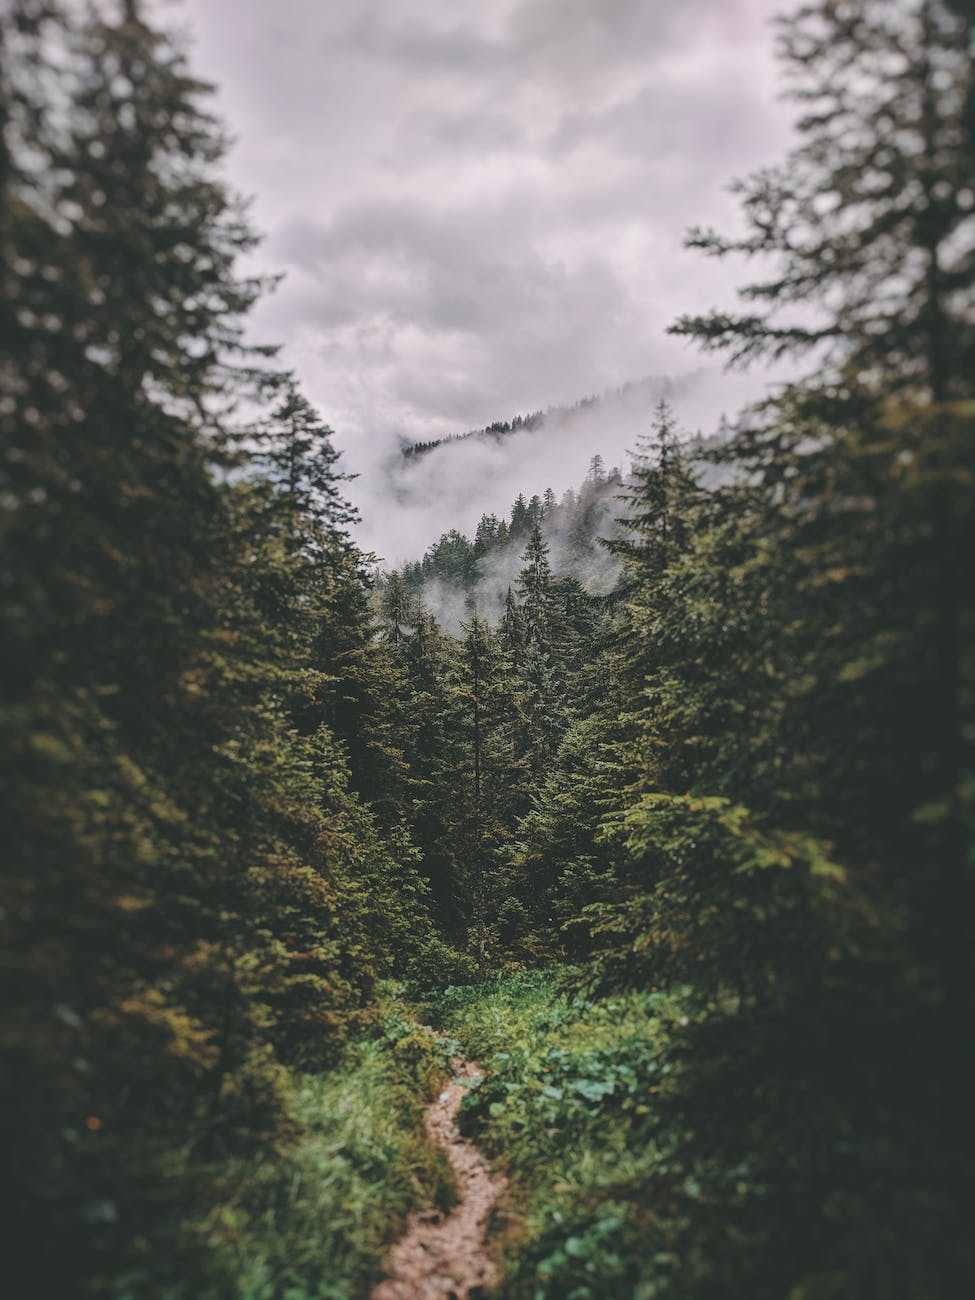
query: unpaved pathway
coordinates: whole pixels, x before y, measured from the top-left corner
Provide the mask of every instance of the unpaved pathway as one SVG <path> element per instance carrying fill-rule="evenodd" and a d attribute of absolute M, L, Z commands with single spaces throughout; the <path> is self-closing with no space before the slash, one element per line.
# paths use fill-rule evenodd
<path fill-rule="evenodd" d="M 485 1237 L 490 1217 L 506 1189 L 505 1177 L 490 1170 L 474 1144 L 460 1136 L 456 1126 L 456 1117 L 466 1089 L 465 1083 L 479 1073 L 476 1063 L 457 1059 L 450 1061 L 454 1079 L 428 1108 L 424 1122 L 429 1139 L 445 1150 L 458 1182 L 459 1202 L 447 1215 L 435 1209 L 412 1213 L 404 1236 L 390 1249 L 385 1262 L 388 1278 L 372 1291 L 372 1300 L 472 1300 L 486 1293 L 498 1280 L 497 1268 L 486 1248 Z"/>

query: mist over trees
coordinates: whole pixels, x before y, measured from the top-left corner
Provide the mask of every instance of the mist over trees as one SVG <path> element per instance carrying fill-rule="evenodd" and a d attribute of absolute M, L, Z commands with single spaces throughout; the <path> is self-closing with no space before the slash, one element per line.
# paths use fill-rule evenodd
<path fill-rule="evenodd" d="M 510 592 L 517 584 L 527 542 L 537 527 L 549 550 L 551 567 L 556 575 L 579 582 L 591 596 L 606 596 L 615 584 L 619 566 L 600 541 L 612 539 L 618 531 L 619 495 L 623 477 L 618 466 L 607 470 L 599 453 L 592 458 L 586 478 L 578 489 L 569 488 L 559 499 L 550 487 L 543 495 L 518 495 L 507 518 L 482 514 L 472 540 L 454 528 L 440 537 L 420 558 L 385 576 L 381 583 L 403 583 L 447 630 L 456 633 L 461 621 L 476 611 L 491 624 L 499 620 Z"/>
<path fill-rule="evenodd" d="M 13 1296 L 288 1300 L 367 1296 L 409 1210 L 449 1211 L 456 1191 L 422 1124 L 459 1051 L 482 1062 L 462 1111 L 465 1131 L 511 1178 L 510 1231 L 501 1238 L 504 1296 L 953 1300 L 971 1293 L 975 1069 L 972 960 L 975 632 L 975 17 L 961 0 L 815 0 L 781 25 L 781 53 L 802 111 L 796 148 L 783 164 L 739 183 L 743 234 L 690 233 L 704 254 L 750 258 L 739 311 L 688 311 L 674 331 L 737 362 L 790 357 L 799 375 L 708 439 L 695 438 L 667 400 L 653 405 L 629 464 L 608 468 L 598 447 L 577 489 L 518 496 L 504 517 L 484 512 L 471 538 L 453 528 L 406 566 L 380 574 L 360 546 L 331 429 L 271 348 L 249 344 L 245 318 L 268 286 L 240 271 L 255 236 L 219 171 L 226 141 L 180 48 L 135 0 L 86 8 L 18 0 L 0 17 L 0 260 L 6 348 L 0 366 L 3 673 L 2 1102 L 4 1278 Z M 415 447 L 411 474 L 436 462 Z"/>

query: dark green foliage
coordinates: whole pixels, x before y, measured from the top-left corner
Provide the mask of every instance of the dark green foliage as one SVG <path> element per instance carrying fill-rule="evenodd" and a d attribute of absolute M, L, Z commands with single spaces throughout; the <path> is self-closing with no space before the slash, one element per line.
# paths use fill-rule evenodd
<path fill-rule="evenodd" d="M 963 322 L 943 341 L 952 311 L 965 310 L 954 290 L 958 190 L 972 167 L 954 116 L 972 77 L 959 26 L 939 4 L 810 6 L 786 31 L 816 108 L 801 125 L 806 140 L 783 173 L 745 188 L 749 251 L 782 251 L 781 278 L 747 292 L 757 302 L 805 304 L 823 324 L 782 327 L 771 317 L 685 319 L 679 329 L 741 357 L 802 347 L 814 337 L 838 341 L 825 366 L 746 417 L 701 476 L 679 455 L 664 418 L 652 456 L 636 466 L 628 534 L 614 545 L 626 563 L 624 607 L 613 653 L 625 700 L 617 759 L 630 784 L 602 836 L 625 855 L 605 898 L 580 910 L 601 987 L 690 983 L 699 1013 L 675 1036 L 682 1086 L 666 1098 L 668 1123 L 692 1136 L 685 1154 L 708 1175 L 701 1210 L 685 1210 L 678 1254 L 681 1294 L 957 1295 L 971 1280 L 964 1224 L 971 1207 L 971 1049 L 958 1028 L 972 1016 L 971 957 L 958 917 L 970 914 L 972 895 L 968 800 L 975 608 L 960 573 L 973 558 L 971 344 Z M 850 147 L 877 149 L 882 134 L 897 184 L 888 188 Z M 880 75 L 877 51 L 895 52 L 896 76 Z M 747 1166 L 751 1191 L 739 1194 L 729 1172 Z M 852 58 L 857 88 L 830 73 Z M 931 117 L 932 96 L 943 100 L 944 122 Z"/>
<path fill-rule="evenodd" d="M 733 359 L 804 354 L 813 367 L 707 444 L 687 438 L 663 403 L 626 479 L 595 456 L 579 492 L 518 497 L 508 519 L 484 514 L 472 540 L 451 529 L 415 564 L 376 579 L 346 533 L 352 520 L 328 427 L 266 350 L 244 347 L 244 317 L 263 287 L 234 269 L 254 237 L 217 176 L 223 140 L 176 45 L 146 22 L 136 0 L 84 14 L 19 0 L 0 17 L 0 260 L 5 340 L 0 403 L 4 621 L 2 946 L 6 1279 L 17 1295 L 341 1295 L 371 1282 L 378 1252 L 419 1189 L 449 1200 L 442 1169 L 418 1137 L 419 1103 L 441 1080 L 442 1050 L 399 1012 L 369 1041 L 382 974 L 407 979 L 487 1069 L 465 1106 L 465 1122 L 508 1167 L 524 1220 L 505 1288 L 510 1296 L 792 1300 L 952 1300 L 972 1292 L 972 870 L 975 710 L 975 335 L 972 322 L 973 30 L 965 6 L 945 0 L 818 0 L 781 28 L 804 114 L 791 158 L 743 185 L 743 236 L 691 235 L 708 253 L 772 254 L 770 274 L 743 291 L 755 312 L 682 317 L 675 330 Z M 371 1090 L 367 1151 L 344 1118 L 350 1080 Z M 320 1216 L 333 1215 L 335 1278 L 315 1279 Z M 526 967 L 569 960 L 573 1002 Z M 440 596 L 463 612 L 446 633 L 426 606 Z M 538 417 L 486 429 L 496 441 Z"/>
<path fill-rule="evenodd" d="M 331 1071 L 290 1078 L 286 1100 L 296 1135 L 283 1158 L 234 1157 L 223 1172 L 220 1203 L 210 1206 L 197 1231 L 206 1252 L 201 1278 L 191 1291 L 183 1285 L 179 1266 L 171 1270 L 173 1294 L 215 1300 L 245 1295 L 263 1300 L 284 1296 L 313 1300 L 364 1295 L 378 1279 L 388 1239 L 412 1208 L 434 1205 L 449 1208 L 457 1193 L 445 1155 L 428 1142 L 421 1126 L 424 1109 L 446 1077 L 445 1047 L 418 1026 L 409 1009 L 384 990 L 380 996 L 377 1023 L 367 1036 L 350 1045 Z M 133 1274 L 128 1282 L 129 1294 L 141 1295 L 160 1279 Z"/>
<path fill-rule="evenodd" d="M 356 515 L 342 496 L 338 484 L 344 477 L 335 467 L 339 456 L 331 442 L 332 432 L 297 388 L 293 380 L 286 378 L 280 402 L 252 435 L 255 448 L 250 458 L 262 471 L 272 491 L 270 501 L 282 517 L 282 533 L 288 553 L 302 552 L 310 563 L 328 561 L 329 550 L 348 538 L 343 526 L 354 522 Z"/>
<path fill-rule="evenodd" d="M 3 16 L 4 169 L 1 236 L 5 302 L 15 304 L 3 366 L 4 699 L 3 1094 L 5 1280 L 13 1295 L 109 1294 L 116 1274 L 166 1256 L 190 1293 L 199 1263 L 187 1225 L 208 1205 L 221 1161 L 261 1149 L 278 1152 L 289 1142 L 288 1069 L 333 1062 L 349 1032 L 369 1021 L 376 978 L 396 958 L 406 966 L 430 931 L 414 848 L 380 803 L 387 790 L 352 786 L 386 739 L 367 702 L 378 695 L 362 563 L 343 534 L 351 515 L 339 493 L 328 429 L 290 383 L 254 437 L 230 424 L 230 406 L 282 388 L 260 355 L 241 346 L 242 317 L 261 285 L 237 278 L 234 259 L 253 243 L 234 200 L 213 177 L 223 142 L 178 51 L 128 3 L 117 20 L 105 6 L 76 21 L 21 5 Z"/>

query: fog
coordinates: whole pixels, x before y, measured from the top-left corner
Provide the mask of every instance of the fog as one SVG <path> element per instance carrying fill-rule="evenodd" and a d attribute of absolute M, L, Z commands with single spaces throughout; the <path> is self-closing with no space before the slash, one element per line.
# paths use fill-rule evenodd
<path fill-rule="evenodd" d="M 480 436 L 452 442 L 408 458 L 387 439 L 353 444 L 345 466 L 360 473 L 347 487 L 363 518 L 356 535 L 360 544 L 390 569 L 420 558 L 428 546 L 452 527 L 472 537 L 479 518 L 486 513 L 506 517 L 519 492 L 527 497 L 551 487 L 558 496 L 582 483 L 593 455 L 599 453 L 608 468 L 618 464 L 624 468 L 641 435 L 649 432 L 653 409 L 661 398 L 667 399 L 687 434 L 715 432 L 723 415 L 732 416 L 747 402 L 761 396 L 766 383 L 758 376 L 731 375 L 714 369 L 699 369 L 679 376 L 647 378 L 580 406 L 549 411 L 540 426 L 506 435 L 500 440 Z M 363 462 L 363 451 L 374 445 L 377 455 Z M 519 412 L 500 411 L 497 419 L 510 419 Z M 508 575 L 498 576 L 502 598 Z"/>
<path fill-rule="evenodd" d="M 736 259 L 714 261 L 682 246 L 689 225 L 736 228 L 739 210 L 728 183 L 781 158 L 792 137 L 791 110 L 783 105 L 769 19 L 798 0 L 606 0 L 502 0 L 486 5 L 459 5 L 453 0 L 280 0 L 271 6 L 256 0 L 152 0 L 186 19 L 196 67 L 219 87 L 214 108 L 231 122 L 236 141 L 227 161 L 227 180 L 253 199 L 252 220 L 266 238 L 250 260 L 254 270 L 285 277 L 254 314 L 254 339 L 283 345 L 282 358 L 335 431 L 363 518 L 360 542 L 393 565 L 417 556 L 448 527 L 470 530 L 483 510 L 504 512 L 519 491 L 563 490 L 579 481 L 594 451 L 614 464 L 646 425 L 652 401 L 606 404 L 588 420 L 553 419 L 539 432 L 492 445 L 445 449 L 408 468 L 397 455 L 401 441 L 436 438 L 610 390 L 652 374 L 675 376 L 678 413 L 688 426 L 707 431 L 761 385 L 694 369 L 700 356 L 666 331 L 678 314 L 732 303 L 744 269 Z"/>

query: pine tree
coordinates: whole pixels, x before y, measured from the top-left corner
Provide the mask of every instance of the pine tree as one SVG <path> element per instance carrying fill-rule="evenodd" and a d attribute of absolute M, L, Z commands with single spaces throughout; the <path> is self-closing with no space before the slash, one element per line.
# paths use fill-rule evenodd
<path fill-rule="evenodd" d="M 344 497 L 339 484 L 350 477 L 335 469 L 339 456 L 332 442 L 333 434 L 289 377 L 282 399 L 269 418 L 256 432 L 254 460 L 265 470 L 285 517 L 286 545 L 290 552 L 302 551 L 316 560 L 347 537 L 347 526 L 358 518 Z"/>
<path fill-rule="evenodd" d="M 484 514 L 481 518 L 476 529 L 473 550 L 475 559 L 479 559 L 489 551 L 497 544 L 498 536 L 499 521 L 495 515 Z"/>
<path fill-rule="evenodd" d="M 394 571 L 388 575 L 381 591 L 380 602 L 381 634 L 388 643 L 395 647 L 400 647 L 411 641 L 420 630 L 422 623 L 421 605 L 416 595 L 408 586 L 401 573 Z"/>
<path fill-rule="evenodd" d="M 616 521 L 621 525 L 623 536 L 606 542 L 607 549 L 624 561 L 629 583 L 665 571 L 671 561 L 686 548 L 693 517 L 693 508 L 699 492 L 687 452 L 682 445 L 674 415 L 667 403 L 661 400 L 654 414 L 651 437 L 638 445 L 627 485 L 617 498 L 629 507 L 628 513 Z"/>
<path fill-rule="evenodd" d="M 448 813 L 444 796 L 444 764 L 449 745 L 447 733 L 451 647 L 431 614 L 419 614 L 413 633 L 404 645 L 408 694 L 404 712 L 408 767 L 405 797 L 405 813 L 412 838 L 421 855 L 422 873 L 430 885 L 432 906 L 438 922 L 455 936 L 464 932 L 454 870 L 454 859 L 449 850 Z"/>
<path fill-rule="evenodd" d="M 963 1150 L 971 1149 L 971 1053 L 956 1031 L 971 1013 L 970 955 L 957 918 L 970 912 L 971 878 L 964 861 L 960 789 L 971 759 L 960 739 L 971 711 L 975 615 L 956 558 L 973 554 L 973 517 L 958 476 L 971 455 L 971 246 L 959 238 L 973 161 L 962 119 L 971 84 L 970 33 L 939 0 L 895 6 L 855 0 L 806 5 L 784 28 L 784 46 L 810 110 L 800 123 L 802 142 L 786 165 L 742 186 L 748 232 L 740 241 L 693 235 L 706 252 L 772 254 L 773 275 L 743 292 L 762 309 L 752 315 L 683 317 L 676 329 L 739 360 L 814 352 L 819 369 L 746 416 L 714 458 L 722 472 L 712 493 L 684 497 L 675 535 L 659 452 L 637 486 L 636 527 L 624 544 L 638 566 L 624 612 L 621 678 L 631 701 L 617 750 L 634 775 L 607 832 L 631 859 L 619 864 L 618 896 L 589 912 L 593 937 L 616 933 L 597 960 L 608 980 L 684 981 L 698 992 L 700 1021 L 681 1034 L 682 1088 L 666 1103 L 671 1122 L 693 1133 L 684 1161 L 700 1175 L 746 1163 L 768 1198 L 724 1196 L 719 1234 L 712 1215 L 687 1217 L 682 1259 L 706 1240 L 709 1261 L 681 1278 L 687 1294 L 737 1294 L 751 1269 L 734 1240 L 762 1241 L 750 1289 L 910 1296 L 959 1294 L 969 1284 L 971 1260 L 960 1225 L 972 1198 Z M 763 1106 L 754 1111 L 741 1081 L 761 1078 Z"/>
<path fill-rule="evenodd" d="M 525 644 L 535 646 L 544 654 L 548 652 L 553 642 L 555 608 L 553 592 L 553 577 L 549 561 L 549 548 L 542 536 L 539 523 L 535 522 L 532 526 L 528 545 L 524 553 L 518 584 Z"/>
<path fill-rule="evenodd" d="M 458 900 L 468 927 L 481 977 L 486 971 L 490 940 L 491 870 L 515 820 L 511 808 L 512 794 L 513 750 L 509 727 L 507 675 L 496 637 L 476 614 L 464 627 L 450 687 L 448 745 L 444 755 L 443 788 L 448 801 L 447 832 Z"/>
<path fill-rule="evenodd" d="M 286 1141 L 285 1066 L 327 1062 L 362 1017 L 391 942 L 423 930 L 423 890 L 408 841 L 386 836 L 352 790 L 342 746 L 314 714 L 333 671 L 315 662 L 318 632 L 337 645 L 342 605 L 368 601 L 359 558 L 340 537 L 347 508 L 333 488 L 332 454 L 322 441 L 298 520 L 287 484 L 248 459 L 230 415 L 235 402 L 253 409 L 280 382 L 242 341 L 243 316 L 262 286 L 238 275 L 235 259 L 254 239 L 216 172 L 224 142 L 178 49 L 128 0 L 117 17 L 101 6 L 67 18 L 53 5 L 19 4 L 0 13 L 1 271 L 14 326 L 2 364 L 4 617 L 11 657 L 0 708 L 4 756 L 3 979 L 14 995 L 2 1031 L 5 1174 L 2 1195 L 6 1282 L 18 1294 L 88 1294 L 126 1289 L 205 1292 L 206 1255 L 192 1225 L 213 1209 L 221 1160 Z M 308 617 L 282 627 L 267 612 L 301 609 Z"/>
<path fill-rule="evenodd" d="M 741 293 L 762 310 L 737 316 L 719 312 L 680 318 L 673 331 L 728 354 L 733 362 L 816 351 L 846 375 L 880 380 L 888 391 L 923 392 L 936 402 L 969 395 L 975 360 L 975 249 L 964 233 L 971 219 L 969 196 L 975 183 L 975 153 L 970 146 L 967 115 L 972 95 L 971 22 L 943 0 L 909 0 L 894 6 L 882 0 L 821 0 L 807 4 L 782 27 L 783 54 L 794 77 L 794 94 L 805 110 L 799 122 L 800 142 L 783 165 L 762 172 L 737 186 L 748 225 L 743 237 L 728 239 L 709 231 L 693 230 L 688 243 L 717 258 L 738 252 L 771 258 L 775 269 L 769 278 L 751 283 Z"/>
<path fill-rule="evenodd" d="M 499 637 L 504 652 L 517 662 L 524 647 L 525 633 L 523 615 L 510 585 L 506 592 L 504 608 L 499 627 Z"/>
<path fill-rule="evenodd" d="M 514 541 L 520 540 L 529 535 L 532 525 L 528 504 L 523 494 L 519 494 L 515 502 L 510 516 L 509 533 L 510 539 Z"/>
<path fill-rule="evenodd" d="M 957 921 L 973 904 L 960 790 L 972 758 L 963 738 L 966 668 L 963 630 L 967 620 L 966 580 L 959 558 L 967 549 L 967 509 L 959 478 L 971 435 L 965 406 L 975 395 L 975 247 L 967 237 L 975 161 L 968 115 L 975 92 L 971 18 L 941 0 L 912 0 L 901 6 L 859 0 L 852 4 L 810 3 L 784 29 L 784 53 L 796 76 L 795 96 L 808 108 L 799 125 L 801 141 L 783 167 L 758 176 L 740 187 L 749 229 L 741 240 L 694 231 L 690 243 L 715 256 L 737 251 L 772 257 L 777 272 L 743 291 L 766 312 L 737 317 L 718 314 L 680 319 L 674 330 L 741 362 L 756 356 L 801 355 L 815 346 L 823 356 L 821 375 L 786 397 L 785 412 L 804 429 L 785 440 L 794 465 L 801 437 L 823 437 L 822 424 L 845 429 L 830 451 L 853 498 L 854 483 L 883 465 L 883 456 L 911 458 L 930 476 L 930 596 L 923 604 L 936 660 L 927 710 L 932 724 L 919 738 L 928 772 L 921 784 L 929 800 L 945 808 L 939 841 L 929 846 L 941 862 L 943 973 L 946 1041 L 958 1043 L 952 1028 L 970 1007 L 973 979 L 970 946 Z M 730 454 L 771 474 L 768 458 L 782 432 L 755 430 Z M 875 481 L 882 498 L 900 489 L 894 463 Z M 955 1061 L 948 1074 L 975 1078 L 975 1055 Z M 803 311 L 803 324 L 780 314 L 792 307 Z M 893 421 L 901 433 L 888 441 L 883 426 Z"/>

